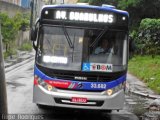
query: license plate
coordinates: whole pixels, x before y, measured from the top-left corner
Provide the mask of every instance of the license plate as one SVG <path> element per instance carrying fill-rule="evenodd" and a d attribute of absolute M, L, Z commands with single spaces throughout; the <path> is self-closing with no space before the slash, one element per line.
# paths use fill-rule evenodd
<path fill-rule="evenodd" d="M 76 97 L 72 97 L 71 101 L 73 102 L 80 103 L 87 103 L 87 98 Z"/>

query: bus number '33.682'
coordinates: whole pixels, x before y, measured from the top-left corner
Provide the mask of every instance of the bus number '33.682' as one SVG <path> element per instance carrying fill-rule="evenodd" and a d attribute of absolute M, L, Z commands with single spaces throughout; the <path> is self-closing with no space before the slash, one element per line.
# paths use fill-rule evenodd
<path fill-rule="evenodd" d="M 106 84 L 101 84 L 91 83 L 91 88 L 95 88 L 96 89 L 97 88 L 102 89 L 106 89 Z"/>

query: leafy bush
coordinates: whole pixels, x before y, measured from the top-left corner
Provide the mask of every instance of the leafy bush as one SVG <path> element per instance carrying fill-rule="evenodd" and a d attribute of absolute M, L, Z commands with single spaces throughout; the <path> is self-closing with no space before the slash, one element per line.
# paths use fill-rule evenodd
<path fill-rule="evenodd" d="M 9 52 L 10 44 L 13 43 L 16 37 L 17 32 L 14 25 L 15 21 L 14 23 L 13 19 L 9 18 L 10 17 L 6 14 L 8 13 L 0 13 L 0 19 L 2 27 L 2 32 L 3 40 L 3 44 L 4 42 L 6 46 L 5 49 L 6 47 L 6 52 Z"/>
<path fill-rule="evenodd" d="M 4 44 L 6 49 L 5 51 L 9 53 L 9 52 L 13 51 L 11 50 L 12 48 L 12 46 L 15 41 L 16 37 L 17 37 L 18 31 L 23 29 L 29 27 L 29 14 L 24 14 L 18 13 L 12 18 L 9 17 L 7 13 L 0 13 L 0 19 L 2 27 L 2 31 L 3 41 Z"/>
<path fill-rule="evenodd" d="M 160 19 L 153 19 L 145 18 L 147 19 L 143 19 L 140 24 L 139 30 L 137 38 L 138 47 L 142 55 L 143 54 L 152 55 L 152 56 L 160 54 Z"/>

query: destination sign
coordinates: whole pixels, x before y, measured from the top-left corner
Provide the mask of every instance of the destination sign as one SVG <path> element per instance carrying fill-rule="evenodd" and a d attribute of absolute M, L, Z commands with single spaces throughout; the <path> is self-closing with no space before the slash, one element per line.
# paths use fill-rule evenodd
<path fill-rule="evenodd" d="M 81 12 L 77 12 L 71 11 L 67 13 L 66 11 L 61 11 L 57 10 L 59 11 L 55 11 L 55 19 L 61 19 L 75 21 L 81 21 L 92 22 L 96 22 L 109 23 L 113 23 L 114 21 L 114 15 L 110 13 L 111 14 L 107 13 L 109 14 L 105 13 L 101 13 L 99 14 L 95 13 Z"/>
<path fill-rule="evenodd" d="M 79 11 L 75 11 L 59 10 L 55 10 L 53 14 L 52 15 L 53 15 L 53 19 L 60 20 L 64 20 L 77 21 L 88 22 L 103 23 L 107 23 L 111 24 L 115 22 L 115 17 L 113 13 L 106 12 L 108 13 L 103 12 L 102 14 L 102 12 L 96 13 L 98 12 L 93 12 L 89 11 L 91 12 Z M 46 17 L 51 15 L 51 13 L 50 13 L 51 11 L 46 10 L 44 13 Z"/>

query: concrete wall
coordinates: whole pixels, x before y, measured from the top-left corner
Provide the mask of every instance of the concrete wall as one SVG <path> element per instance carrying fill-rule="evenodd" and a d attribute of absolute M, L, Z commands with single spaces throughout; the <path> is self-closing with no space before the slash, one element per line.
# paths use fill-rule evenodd
<path fill-rule="evenodd" d="M 19 46 L 23 45 L 21 44 L 27 41 L 29 41 L 29 31 L 28 30 L 26 31 L 19 31 L 17 37 L 16 44 Z"/>
<path fill-rule="evenodd" d="M 21 0 L 21 6 L 24 8 L 30 8 L 30 4 L 31 0 Z"/>
<path fill-rule="evenodd" d="M 8 17 L 13 17 L 17 12 L 26 13 L 26 12 L 30 12 L 30 10 L 28 9 L 26 9 L 14 4 L 8 3 L 4 1 L 2 1 L 0 0 L 0 12 L 5 12 L 10 16 Z"/>

